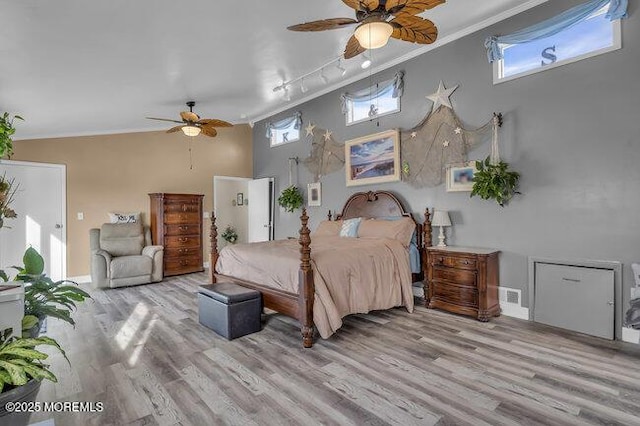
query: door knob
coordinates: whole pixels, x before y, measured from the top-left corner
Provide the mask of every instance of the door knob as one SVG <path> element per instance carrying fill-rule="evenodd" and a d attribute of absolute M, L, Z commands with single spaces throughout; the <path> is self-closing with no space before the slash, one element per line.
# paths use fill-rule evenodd
<path fill-rule="evenodd" d="M 64 226 L 62 224 L 55 224 L 55 229 L 60 229 Z"/>

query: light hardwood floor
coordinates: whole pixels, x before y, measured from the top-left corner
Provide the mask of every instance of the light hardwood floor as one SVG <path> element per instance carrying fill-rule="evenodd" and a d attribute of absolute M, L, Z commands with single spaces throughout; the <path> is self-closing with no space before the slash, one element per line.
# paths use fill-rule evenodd
<path fill-rule="evenodd" d="M 38 401 L 103 401 L 105 409 L 103 413 L 55 414 L 56 425 L 180 425 L 254 424 L 427 425 L 609 424 L 640 425 L 640 350 L 635 346 L 601 340 L 505 317 L 486 323 L 420 307 L 412 314 L 396 309 L 348 317 L 342 329 L 328 340 L 319 339 L 312 349 L 302 349 L 298 323 L 281 315 L 270 315 L 261 332 L 228 342 L 199 324 L 195 292 L 207 280 L 203 273 L 169 279 L 159 284 L 92 292 L 94 300 L 84 304 L 76 316 L 76 328 L 51 321 L 48 332 L 66 348 L 72 367 L 59 356 L 52 356 L 52 366 L 59 378 L 59 384 L 43 383 Z M 32 417 L 32 422 L 52 417 L 41 413 Z"/>

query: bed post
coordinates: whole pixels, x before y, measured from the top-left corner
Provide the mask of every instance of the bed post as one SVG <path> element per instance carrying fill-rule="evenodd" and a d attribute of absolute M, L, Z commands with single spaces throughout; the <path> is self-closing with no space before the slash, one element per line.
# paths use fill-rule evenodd
<path fill-rule="evenodd" d="M 299 232 L 299 240 L 301 257 L 301 261 L 299 275 L 299 318 L 303 340 L 303 345 L 306 349 L 312 347 L 314 327 L 313 318 L 313 311 L 315 294 L 315 290 L 313 272 L 311 268 L 311 252 L 310 243 L 311 245 L 310 231 L 307 225 L 309 218 L 307 215 L 306 208 L 303 208 L 302 214 L 300 218 L 302 226 Z"/>
<path fill-rule="evenodd" d="M 423 283 L 423 287 L 425 302 L 425 306 L 429 306 L 429 292 L 428 269 L 428 252 L 427 248 L 432 245 L 432 228 L 430 214 L 428 207 L 425 212 L 425 220 L 422 227 L 423 233 L 422 261 Z"/>
<path fill-rule="evenodd" d="M 217 241 L 218 231 L 217 233 L 216 219 L 215 215 L 212 211 L 210 218 L 211 219 L 210 238 L 210 242 L 211 248 L 209 272 L 210 270 L 210 281 L 213 285 L 216 283 L 215 270 L 215 266 L 219 257 Z"/>

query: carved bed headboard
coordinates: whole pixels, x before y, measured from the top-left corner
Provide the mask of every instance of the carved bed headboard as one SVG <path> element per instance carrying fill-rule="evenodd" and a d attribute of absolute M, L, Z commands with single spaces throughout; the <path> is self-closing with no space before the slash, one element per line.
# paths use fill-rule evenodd
<path fill-rule="evenodd" d="M 373 218 L 393 216 L 401 216 L 412 217 L 406 211 L 397 197 L 389 191 L 370 191 L 357 193 L 351 196 L 346 202 L 341 213 L 337 214 L 335 220 L 341 220 L 360 217 L 369 218 Z"/>

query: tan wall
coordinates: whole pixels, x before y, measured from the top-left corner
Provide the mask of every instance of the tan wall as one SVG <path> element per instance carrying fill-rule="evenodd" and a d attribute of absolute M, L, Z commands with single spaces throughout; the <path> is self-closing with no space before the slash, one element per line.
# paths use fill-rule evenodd
<path fill-rule="evenodd" d="M 192 139 L 193 169 L 189 170 L 189 139 L 180 133 L 169 134 L 157 132 L 20 141 L 14 142 L 15 154 L 12 159 L 17 160 L 63 164 L 67 166 L 67 273 L 71 277 L 89 274 L 89 229 L 109 221 L 106 213 L 116 211 L 121 212 L 142 211 L 145 223 L 149 223 L 149 192 L 204 193 L 204 210 L 212 211 L 213 175 L 252 177 L 252 133 L 248 125 L 241 125 L 228 129 L 220 129 L 218 136 L 214 139 L 201 136 Z M 209 222 L 205 219 L 205 259 L 208 259 L 208 244 Z M 77 212 L 84 212 L 84 221 L 77 220 Z"/>

